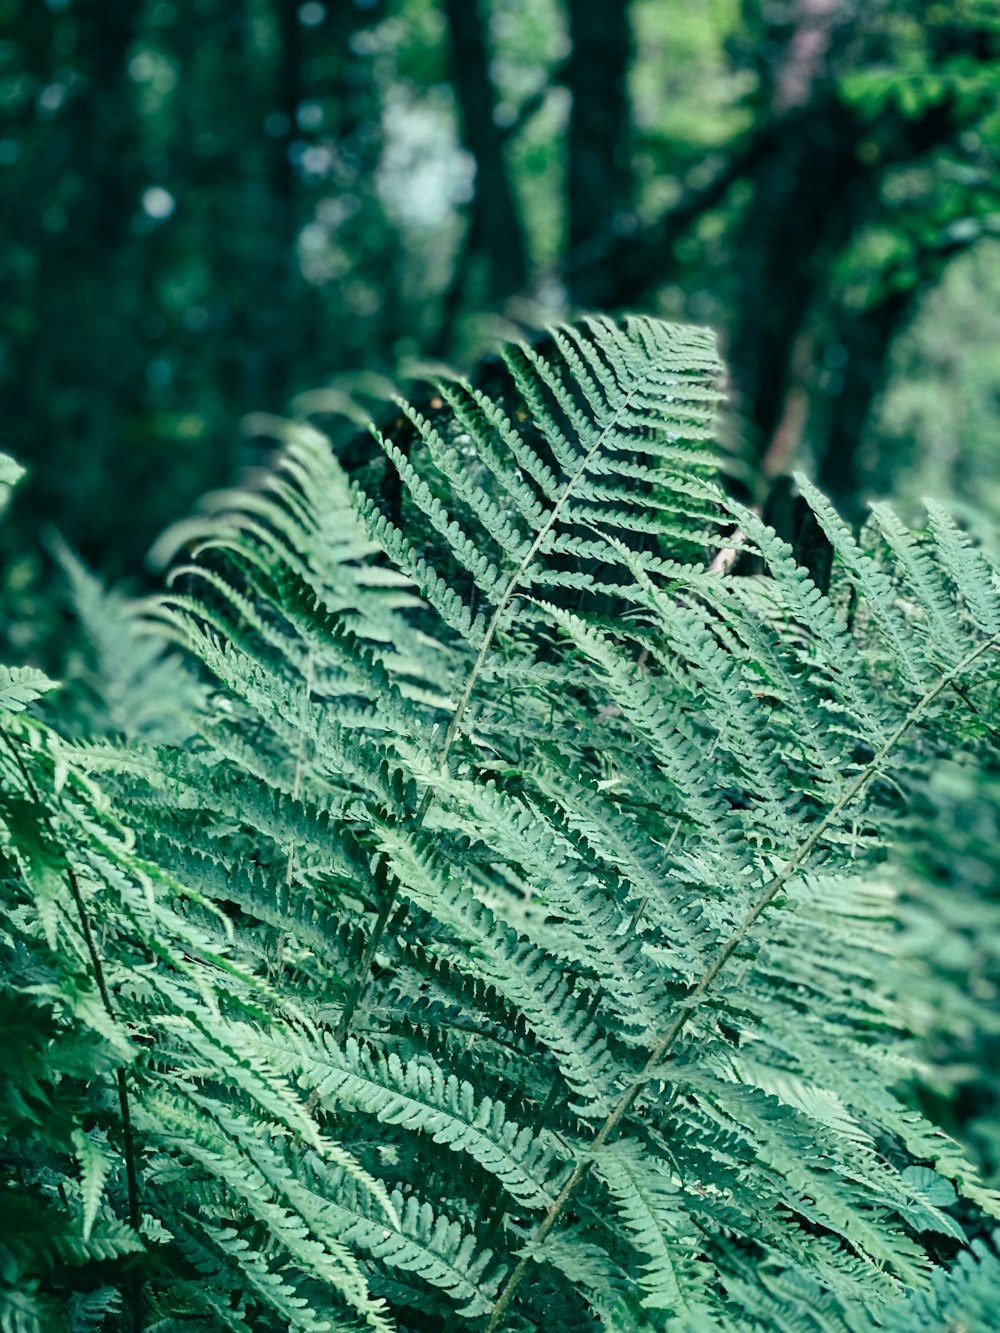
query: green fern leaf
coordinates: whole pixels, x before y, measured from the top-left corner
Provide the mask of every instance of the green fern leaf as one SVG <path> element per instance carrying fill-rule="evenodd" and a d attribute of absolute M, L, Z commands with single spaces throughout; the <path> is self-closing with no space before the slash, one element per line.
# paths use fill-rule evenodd
<path fill-rule="evenodd" d="M 105 1190 L 105 1186 L 112 1167 L 112 1162 L 106 1151 L 94 1137 L 78 1129 L 73 1132 L 72 1140 L 81 1175 L 81 1187 L 83 1199 L 83 1220 L 82 1235 L 85 1243 L 89 1240 Z"/>
<path fill-rule="evenodd" d="M 20 712 L 47 692 L 58 688 L 58 683 L 51 680 L 40 671 L 33 668 L 0 666 L 0 708 L 9 712 Z"/>

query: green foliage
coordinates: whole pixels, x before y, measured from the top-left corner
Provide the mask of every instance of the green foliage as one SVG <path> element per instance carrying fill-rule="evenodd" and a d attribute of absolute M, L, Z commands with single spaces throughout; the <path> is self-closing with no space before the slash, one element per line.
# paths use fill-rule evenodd
<path fill-rule="evenodd" d="M 996 1295 L 1000 1281 L 1000 1260 L 996 1252 L 997 1236 L 993 1236 L 993 1250 L 982 1241 L 975 1240 L 969 1250 L 960 1254 L 951 1272 L 935 1271 L 929 1291 L 915 1293 L 886 1313 L 879 1326 L 889 1333 L 910 1333 L 915 1329 L 981 1330 L 985 1333 L 994 1333 L 1000 1326 Z"/>
<path fill-rule="evenodd" d="M 350 483 L 321 434 L 298 429 L 260 490 L 229 497 L 150 616 L 213 678 L 204 691 L 179 692 L 186 734 L 123 742 L 62 737 L 31 710 L 4 719 L 4 916 L 11 1002 L 36 1006 L 11 1069 L 9 1151 L 25 1208 L 60 1212 L 44 1239 L 25 1241 L 1 1275 L 16 1301 L 67 1298 L 52 1248 L 101 1275 L 81 1290 L 116 1328 L 115 1298 L 140 1326 L 245 1329 L 862 1329 L 974 1301 L 992 1260 L 961 1264 L 947 1287 L 933 1274 L 965 1245 L 964 1221 L 1000 1216 L 1000 1207 L 956 1142 L 896 1095 L 911 1066 L 906 1003 L 911 974 L 895 957 L 893 888 L 882 864 L 915 792 L 944 755 L 982 750 L 998 682 L 1000 599 L 995 571 L 940 510 L 918 535 L 882 509 L 858 540 L 804 479 L 799 483 L 836 554 L 830 596 L 820 593 L 782 540 L 716 486 L 709 440 L 721 371 L 706 333 L 637 319 L 555 330 L 546 349 L 508 348 L 505 388 L 493 396 L 448 381 L 433 420 L 405 407 L 416 438 L 379 441 L 403 491 L 396 507 Z M 64 1108 L 62 1066 L 80 1039 L 94 1047 L 92 1074 Z M 728 573 L 736 547 L 757 555 L 766 575 Z M 140 673 L 124 673 L 124 690 L 146 698 Z M 39 1131 L 18 1128 L 29 1093 Z"/>
<path fill-rule="evenodd" d="M 56 683 L 52 681 L 40 671 L 28 667 L 18 668 L 0 667 L 0 709 L 13 712 L 20 712 L 46 692 L 56 687 Z"/>
<path fill-rule="evenodd" d="M 934 841 L 904 837 L 895 860 L 902 898 L 900 951 L 925 973 L 920 987 L 909 998 L 909 1023 L 928 1052 L 928 1067 L 918 1071 L 921 1098 L 935 1120 L 964 1140 L 986 1180 L 995 1185 L 1000 1174 L 1000 1054 L 997 998 L 1000 987 L 1000 879 L 995 848 L 1000 844 L 1000 785 L 992 736 L 982 746 L 985 756 L 959 755 L 939 763 L 914 794 L 909 818 L 915 829 L 933 819 Z"/>
<path fill-rule="evenodd" d="M 76 647 L 67 654 L 62 691 L 57 699 L 59 729 L 94 736 L 105 735 L 157 745 L 180 745 L 191 736 L 189 719 L 201 704 L 201 686 L 176 653 L 167 652 L 163 641 L 142 621 L 143 602 L 128 598 L 116 589 L 109 589 L 59 540 L 52 545 L 68 584 L 70 606 L 81 630 Z"/>

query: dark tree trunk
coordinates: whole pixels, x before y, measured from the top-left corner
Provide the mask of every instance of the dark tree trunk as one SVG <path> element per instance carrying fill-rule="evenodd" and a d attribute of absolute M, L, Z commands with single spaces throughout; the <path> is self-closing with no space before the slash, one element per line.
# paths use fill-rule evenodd
<path fill-rule="evenodd" d="M 489 297 L 496 302 L 527 286 L 528 266 L 522 223 L 504 157 L 504 136 L 494 117 L 495 97 L 489 71 L 489 56 L 482 16 L 476 0 L 444 0 L 444 10 L 448 23 L 452 54 L 453 79 L 461 116 L 463 139 L 476 164 L 475 198 L 473 203 L 472 242 L 489 262 Z"/>
<path fill-rule="evenodd" d="M 890 353 L 895 340 L 912 318 L 923 294 L 940 276 L 949 261 L 972 244 L 972 238 L 955 240 L 919 253 L 913 262 L 915 277 L 904 283 L 886 283 L 880 297 L 860 311 L 846 312 L 830 321 L 835 330 L 843 369 L 837 393 L 831 396 L 831 407 L 814 432 L 820 484 L 848 515 L 856 508 L 863 486 L 858 471 L 858 453 L 871 410 L 888 377 Z"/>
<path fill-rule="evenodd" d="M 857 467 L 858 450 L 875 399 L 885 382 L 892 341 L 908 320 L 916 303 L 917 287 L 889 290 L 873 305 L 844 322 L 836 331 L 844 365 L 842 381 L 829 412 L 825 440 L 817 443 L 819 484 L 847 516 L 853 517 L 861 488 Z"/>
<path fill-rule="evenodd" d="M 627 4 L 601 0 L 570 0 L 568 7 L 571 47 L 565 75 L 572 99 L 568 138 L 567 183 L 567 240 L 570 253 L 583 252 L 614 234 L 618 221 L 632 206 L 632 187 L 627 79 L 632 52 L 632 43 Z M 571 298 L 576 302 L 604 303 L 600 268 L 588 274 L 567 274 Z M 606 281 L 613 285 L 614 275 L 609 273 Z"/>
<path fill-rule="evenodd" d="M 257 289 L 252 321 L 256 329 L 257 358 L 256 391 L 248 406 L 274 411 L 282 410 L 291 387 L 295 347 L 297 260 L 295 243 L 298 222 L 296 176 L 289 152 L 297 134 L 296 117 L 302 97 L 301 80 L 301 27 L 296 4 L 277 3 L 275 10 L 278 51 L 274 79 L 273 104 L 287 128 L 270 141 L 266 173 L 267 200 L 258 250 Z"/>
<path fill-rule="evenodd" d="M 5 446 L 30 464 L 40 437 L 50 433 L 63 447 L 54 449 L 48 466 L 29 479 L 34 506 L 62 527 L 76 526 L 81 548 L 99 547 L 111 517 L 103 505 L 107 477 L 122 461 L 121 427 L 135 407 L 142 372 L 139 296 L 141 283 L 131 232 L 141 193 L 143 163 L 137 162 L 133 83 L 126 64 L 141 5 L 133 0 L 110 6 L 91 1 L 78 4 L 66 18 L 57 13 L 41 16 L 36 34 L 48 40 L 33 51 L 42 65 L 44 82 L 61 80 L 58 62 L 51 66 L 59 38 L 72 53 L 72 67 L 85 75 L 47 135 L 47 149 L 30 189 L 15 201 L 12 228 L 19 247 L 36 262 L 22 266 L 10 299 L 32 314 L 11 340 Z M 86 188 L 65 195 L 61 187 L 71 172 Z M 52 217 L 63 215 L 50 232 Z"/>
<path fill-rule="evenodd" d="M 793 352 L 813 303 L 829 276 L 834 259 L 849 240 L 868 201 L 871 173 L 855 154 L 859 131 L 852 112 L 830 97 L 787 119 L 781 135 L 755 174 L 754 191 L 734 246 L 739 268 L 735 323 L 728 350 L 738 409 L 744 417 L 755 454 L 762 458 L 772 445 L 793 381 Z"/>

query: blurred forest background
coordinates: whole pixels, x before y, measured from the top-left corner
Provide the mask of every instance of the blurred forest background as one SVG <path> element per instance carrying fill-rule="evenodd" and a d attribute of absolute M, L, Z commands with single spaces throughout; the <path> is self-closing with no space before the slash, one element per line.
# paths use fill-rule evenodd
<path fill-rule="evenodd" d="M 402 382 L 420 355 L 466 366 L 495 339 L 586 308 L 643 310 L 717 327 L 731 368 L 733 468 L 757 492 L 762 478 L 803 464 L 854 518 L 868 495 L 890 493 L 905 503 L 925 492 L 1000 514 L 1000 11 L 994 0 L 610 0 L 0 0 L 0 394 L 3 446 L 32 471 L 7 534 L 6 590 L 44 583 L 44 554 L 32 537 L 50 523 L 92 564 L 112 576 L 138 572 L 155 535 L 208 489 L 229 484 L 268 455 L 266 443 L 238 425 L 247 413 L 306 413 L 336 431 L 339 410 Z"/>
<path fill-rule="evenodd" d="M 0 0 L 0 446 L 31 470 L 0 533 L 0 630 L 6 661 L 33 661 L 112 692 L 117 650 L 113 637 L 80 648 L 52 553 L 54 531 L 105 577 L 143 586 L 155 538 L 209 490 L 234 484 L 269 458 L 266 414 L 306 416 L 356 448 L 358 421 L 430 358 L 467 368 L 497 341 L 586 309 L 636 309 L 715 326 L 732 373 L 726 439 L 733 479 L 760 501 L 771 478 L 804 465 L 855 522 L 869 497 L 888 495 L 914 520 L 922 494 L 935 494 L 990 543 L 1000 511 L 1000 13 L 996 0 L 278 0 Z M 1000 937 L 1000 771 L 975 772 L 960 757 L 937 773 L 913 819 L 935 829 L 934 845 L 900 857 L 912 887 L 901 946 L 937 960 L 938 975 L 913 1026 L 937 1043 L 939 1070 L 922 1094 L 971 1141 L 994 1179 L 1000 1157 Z M 102 593 L 74 564 L 76 616 Z"/>

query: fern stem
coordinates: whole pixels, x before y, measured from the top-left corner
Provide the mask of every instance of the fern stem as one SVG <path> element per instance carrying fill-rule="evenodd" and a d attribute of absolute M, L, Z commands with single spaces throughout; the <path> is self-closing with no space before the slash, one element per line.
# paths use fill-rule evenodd
<path fill-rule="evenodd" d="M 488 622 L 481 645 L 445 735 L 438 763 L 444 768 L 490 651 L 502 617 L 516 593 L 520 583 L 578 484 L 637 394 L 646 386 L 641 379 L 629 389 L 567 482 L 561 494 L 507 583 Z M 345 1038 L 367 981 L 367 976 L 400 888 L 396 882 L 379 914 L 359 970 L 347 999 L 338 1029 L 341 1041 Z M 422 828 L 434 799 L 434 789 L 428 786 L 417 810 L 413 828 L 414 833 Z"/>
<path fill-rule="evenodd" d="M 954 687 L 956 691 L 983 726 L 996 741 L 1000 741 L 1000 730 L 987 721 L 979 707 L 975 703 L 966 689 L 955 682 Z"/>
<path fill-rule="evenodd" d="M 300 731 L 295 760 L 292 788 L 292 796 L 297 802 L 301 797 L 302 779 L 306 742 L 305 728 Z M 279 929 L 275 945 L 275 961 L 271 973 L 273 979 L 279 975 L 283 966 L 284 949 L 287 943 L 287 933 Z M 306 664 L 304 675 L 304 696 L 307 706 L 311 698 L 313 683 L 313 650 L 311 646 L 307 650 Z M 295 868 L 295 850 L 294 845 L 288 854 L 286 866 L 286 885 L 290 892 L 294 878 Z"/>
<path fill-rule="evenodd" d="M 801 867 L 844 810 L 869 786 L 913 724 L 919 720 L 939 695 L 949 688 L 985 653 L 1000 645 L 1000 636 L 994 636 L 978 647 L 938 680 L 913 706 L 866 767 L 846 789 L 777 875 L 770 880 L 727 941 L 722 945 L 650 1055 L 640 1075 L 629 1084 L 595 1136 L 585 1158 L 580 1159 L 534 1233 L 529 1248 L 516 1265 L 499 1294 L 485 1333 L 496 1333 L 533 1260 L 533 1253 L 555 1227 L 576 1189 L 590 1171 L 593 1153 L 604 1145 L 630 1111 L 642 1087 L 674 1047 L 696 1004 L 701 1001 L 762 914 Z"/>
<path fill-rule="evenodd" d="M 122 1124 L 123 1156 L 125 1164 L 129 1223 L 133 1230 L 138 1233 L 140 1222 L 140 1210 L 134 1134 L 125 1068 L 121 1065 L 116 1072 L 116 1080 Z M 65 867 L 67 881 L 77 913 L 102 1005 L 112 1023 L 118 1025 L 118 1017 L 113 1005 L 102 962 L 77 876 L 67 856 Z M 0 736 L 20 772 L 30 797 L 41 809 L 45 808 L 38 789 L 16 746 L 6 732 L 0 729 Z M 141 1286 L 136 1278 L 132 1294 L 132 1318 L 134 1333 L 139 1333 L 141 1326 Z"/>

